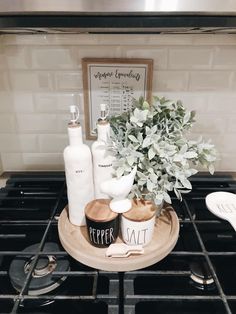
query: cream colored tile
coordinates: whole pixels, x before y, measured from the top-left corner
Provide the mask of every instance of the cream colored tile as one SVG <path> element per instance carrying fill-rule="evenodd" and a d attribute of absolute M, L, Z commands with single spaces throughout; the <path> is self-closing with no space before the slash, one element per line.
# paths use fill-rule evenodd
<path fill-rule="evenodd" d="M 231 119 L 230 117 L 229 122 L 227 130 L 226 129 L 227 133 L 225 134 L 232 133 L 236 133 L 236 113 L 235 115 L 231 115 Z M 236 149 L 235 147 L 235 151 L 236 153 Z M 235 135 L 236 137 L 236 134 Z M 236 143 L 236 140 L 235 141 Z"/>
<path fill-rule="evenodd" d="M 154 71 L 153 87 L 153 91 L 158 92 L 159 90 L 164 92 L 165 91 L 186 91 L 188 86 L 188 72 L 182 71 Z"/>
<path fill-rule="evenodd" d="M 82 89 L 82 73 L 80 72 L 70 72 L 67 71 L 63 72 L 56 72 L 55 75 L 56 89 L 60 91 L 70 91 L 72 90 L 77 91 Z"/>
<path fill-rule="evenodd" d="M 0 74 L 0 91 L 8 91 L 10 87 L 9 84 L 10 86 L 9 81 L 10 83 L 9 74 L 7 71 L 1 71 Z"/>
<path fill-rule="evenodd" d="M 32 112 L 34 111 L 34 107 L 32 99 L 32 95 L 29 91 L 29 93 L 14 92 L 0 92 L 0 113 L 13 113 L 11 112 L 19 113 L 17 112 L 26 113 Z"/>
<path fill-rule="evenodd" d="M 2 163 L 1 152 L 0 155 L 0 174 L 4 173 L 3 172 L 3 168 Z M 0 180 L 0 184 L 1 188 L 3 186 L 6 184 L 3 185 L 1 181 Z"/>
<path fill-rule="evenodd" d="M 216 69 L 223 69 L 221 70 L 228 69 L 236 69 L 236 57 L 235 59 L 236 53 L 236 45 L 232 46 L 220 46 L 216 47 L 213 60 L 213 68 Z"/>
<path fill-rule="evenodd" d="M 193 132 L 203 134 L 220 134 L 225 132 L 227 128 L 228 122 L 229 120 L 222 116 L 215 115 L 211 113 L 209 114 L 199 113 L 196 117 L 196 121 L 192 129 Z"/>
<path fill-rule="evenodd" d="M 217 92 L 215 93 L 210 95 L 209 98 L 208 108 L 209 112 L 215 112 L 220 115 L 224 114 L 228 114 L 231 115 L 231 114 L 235 115 L 236 113 L 236 93 L 234 92 L 223 93 L 221 92 Z"/>
<path fill-rule="evenodd" d="M 149 47 L 150 46 L 145 47 L 139 46 L 130 46 L 123 48 L 124 53 L 127 58 L 141 58 L 153 59 L 154 65 L 154 69 L 158 70 L 161 69 L 165 69 L 167 68 L 167 64 L 168 52 L 167 48 Z"/>
<path fill-rule="evenodd" d="M 41 154 L 37 153 L 37 154 L 26 153 L 24 154 L 23 155 L 23 161 L 26 169 L 29 170 L 63 170 L 64 168 L 63 154 L 61 152 L 60 154 L 54 153 L 45 153 Z"/>
<path fill-rule="evenodd" d="M 182 70 L 197 69 L 197 70 L 204 69 L 210 69 L 212 60 L 213 50 L 212 48 L 198 47 L 191 46 L 188 46 L 184 47 L 174 47 L 170 48 L 169 53 L 169 59 L 168 68 L 171 69 L 178 69 Z"/>
<path fill-rule="evenodd" d="M 46 133 L 52 133 L 57 132 L 57 118 L 55 114 L 41 114 L 37 113 L 39 114 L 18 114 L 16 118 L 17 122 L 17 130 L 22 133 L 26 132 L 29 133 L 41 132 Z"/>
<path fill-rule="evenodd" d="M 15 34 L 10 34 L 8 35 L 2 35 L 2 44 L 7 45 L 31 45 L 50 44 L 50 37 L 46 36 L 48 35 L 38 34 L 25 34 L 27 35 L 21 34 L 23 35 L 18 34 L 14 35 Z"/>
<path fill-rule="evenodd" d="M 166 46 L 173 45 L 190 45 L 193 43 L 194 37 L 196 35 L 186 34 L 147 34 L 147 40 L 146 38 L 147 44 L 148 45 L 154 45 L 154 44 L 158 46 L 162 45 L 163 46 L 168 45 Z M 141 41 L 140 44 L 142 45 Z M 143 36 L 142 33 L 141 36 Z"/>
<path fill-rule="evenodd" d="M 234 34 L 199 34 L 197 35 L 193 35 L 193 44 L 198 46 L 199 45 L 236 45 L 236 39 Z"/>
<path fill-rule="evenodd" d="M 174 100 L 174 101 L 181 100 L 184 106 L 187 110 L 192 110 L 196 111 L 197 115 L 199 113 L 204 113 L 207 111 L 209 94 L 208 93 L 190 92 L 173 92 L 167 91 L 169 92 L 163 92 L 161 91 L 157 93 L 158 95 L 166 97 L 167 99 Z"/>
<path fill-rule="evenodd" d="M 40 46 L 34 46 L 31 48 L 32 60 L 32 64 L 34 69 L 57 69 L 55 70 L 64 69 L 76 69 L 78 66 L 78 59 L 75 53 L 74 52 L 73 47 L 67 46 L 68 47 L 52 46 L 53 47 L 48 46 L 44 47 Z"/>
<path fill-rule="evenodd" d="M 2 158 L 2 162 L 3 170 L 6 171 L 17 171 L 26 170 L 26 168 L 24 164 L 22 154 L 20 153 L 3 153 L 1 154 Z"/>
<path fill-rule="evenodd" d="M 189 90 L 192 91 L 221 91 L 230 90 L 230 88 L 232 77 L 232 73 L 228 71 L 196 71 L 190 73 L 190 77 Z"/>
<path fill-rule="evenodd" d="M 231 85 L 231 90 L 234 91 L 236 90 L 236 72 L 233 72 L 232 80 Z"/>
<path fill-rule="evenodd" d="M 38 93 L 34 95 L 34 101 L 37 113 L 38 112 L 51 112 L 55 113 L 57 112 L 61 113 L 63 112 L 68 113 L 69 111 L 69 106 L 72 105 L 79 105 L 81 113 L 83 110 L 82 105 L 80 99 L 78 99 L 78 94 L 74 93 L 61 93 L 57 92 L 59 93 Z"/>
<path fill-rule="evenodd" d="M 224 171 L 234 171 L 235 173 L 236 165 L 236 161 L 235 154 L 229 153 L 231 154 L 223 153 L 222 153 L 220 157 L 221 157 L 220 162 L 219 170 Z"/>
<path fill-rule="evenodd" d="M 4 153 L 14 153 L 31 152 L 35 152 L 39 151 L 37 136 L 38 135 L 20 134 L 0 134 L 0 151 Z"/>
<path fill-rule="evenodd" d="M 9 45 L 19 45 L 30 46 L 37 45 L 35 46 L 41 45 L 39 46 L 60 45 L 97 45 L 99 40 L 99 35 L 96 34 L 36 34 L 30 35 L 32 34 L 22 35 L 19 34 L 15 35 L 3 35 L 2 38 L 2 44 Z"/>
<path fill-rule="evenodd" d="M 221 151 L 225 153 L 230 154 L 230 153 L 235 155 L 236 151 L 235 144 L 236 140 L 236 136 L 235 133 L 227 133 L 227 135 L 225 135 L 224 140 L 225 141 L 222 141 Z M 236 162 L 235 160 L 235 164 L 236 166 Z"/>
<path fill-rule="evenodd" d="M 16 124 L 15 115 L 9 114 L 2 114 L 1 112 L 0 117 L 0 133 L 11 133 L 15 132 L 16 128 Z"/>
<path fill-rule="evenodd" d="M 115 45 L 114 46 L 111 42 L 109 45 L 105 46 L 102 44 L 95 47 L 91 45 L 92 46 L 79 46 L 75 47 L 75 52 L 78 56 L 79 64 L 80 67 L 81 65 L 82 58 L 117 58 L 121 57 L 120 52 L 120 46 L 119 42 L 116 41 Z"/>
<path fill-rule="evenodd" d="M 12 94 L 10 92 L 6 92 L 2 91 L 1 93 L 0 91 L 0 114 L 5 113 L 9 113 L 14 111 L 14 107 L 12 105 Z"/>
<path fill-rule="evenodd" d="M 29 49 L 26 47 L 20 47 L 15 45 L 13 46 L 6 46 L 4 47 L 4 51 L 7 67 L 9 69 L 29 69 L 31 66 L 31 57 L 30 59 Z"/>
<path fill-rule="evenodd" d="M 13 108 L 14 112 L 19 113 L 30 113 L 34 111 L 33 96 L 34 95 L 30 92 L 26 93 L 22 92 L 12 92 L 11 94 L 12 98 L 11 103 L 8 105 L 13 106 Z"/>
<path fill-rule="evenodd" d="M 52 73 L 45 71 L 14 71 L 15 72 L 10 72 L 9 77 L 10 81 L 11 89 L 17 91 L 47 91 L 52 90 L 53 84 L 53 78 Z"/>
<path fill-rule="evenodd" d="M 6 69 L 7 69 L 6 57 L 4 53 L 4 44 L 3 46 L 2 42 L 0 42 L 0 68 L 1 70 Z"/>
<path fill-rule="evenodd" d="M 40 135 L 39 137 L 40 151 L 42 153 L 63 153 L 64 148 L 69 144 L 68 138 L 67 134 L 60 135 L 54 134 L 48 134 L 44 135 Z"/>

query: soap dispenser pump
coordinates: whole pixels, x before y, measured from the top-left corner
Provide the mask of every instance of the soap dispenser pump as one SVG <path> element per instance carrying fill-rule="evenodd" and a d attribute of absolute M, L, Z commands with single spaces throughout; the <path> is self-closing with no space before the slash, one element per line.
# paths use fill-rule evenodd
<path fill-rule="evenodd" d="M 95 199 L 109 199 L 109 196 L 101 191 L 100 187 L 103 182 L 108 180 L 112 178 L 114 158 L 108 150 L 108 143 L 110 135 L 110 124 L 107 118 L 108 116 L 108 108 L 106 104 L 100 104 L 100 117 L 97 122 L 97 140 L 93 143 L 92 148 L 93 165 L 94 181 Z"/>
<path fill-rule="evenodd" d="M 68 201 L 69 215 L 69 219 L 72 224 L 79 226 L 85 225 L 85 216 L 84 211 L 85 207 L 88 203 L 94 199 L 93 171 L 92 164 L 92 158 L 90 149 L 87 145 L 83 143 L 82 134 L 82 130 L 81 126 L 79 122 L 79 110 L 77 106 L 70 106 L 71 119 L 68 125 L 69 144 L 64 150 L 63 156 L 64 156 L 65 169 L 67 189 Z"/>

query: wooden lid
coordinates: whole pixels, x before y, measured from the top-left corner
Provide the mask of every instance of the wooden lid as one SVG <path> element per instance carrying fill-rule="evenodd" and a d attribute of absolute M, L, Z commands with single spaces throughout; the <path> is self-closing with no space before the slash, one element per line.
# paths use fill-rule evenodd
<path fill-rule="evenodd" d="M 150 219 L 156 214 L 157 206 L 151 201 L 144 200 L 140 200 L 134 199 L 136 200 L 132 200 L 132 208 L 128 211 L 121 215 L 128 219 L 134 221 L 145 221 Z"/>
<path fill-rule="evenodd" d="M 99 222 L 103 222 L 110 221 L 114 219 L 119 215 L 111 210 L 109 206 L 110 200 L 108 199 L 97 199 L 88 203 L 85 208 L 85 215 L 91 220 Z"/>

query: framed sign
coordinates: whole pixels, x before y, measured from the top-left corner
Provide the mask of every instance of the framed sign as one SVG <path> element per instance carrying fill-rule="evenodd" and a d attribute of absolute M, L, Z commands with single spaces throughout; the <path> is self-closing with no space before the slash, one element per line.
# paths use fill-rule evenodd
<path fill-rule="evenodd" d="M 132 103 L 133 98 L 137 99 L 141 96 L 149 101 L 151 100 L 153 67 L 153 60 L 149 59 L 123 59 L 91 58 L 84 58 L 82 61 L 83 79 L 84 99 L 85 124 L 86 130 L 86 139 L 96 139 L 96 134 L 95 130 L 97 120 L 100 115 L 100 104 L 103 103 L 109 105 L 109 114 L 111 115 L 126 111 Z"/>

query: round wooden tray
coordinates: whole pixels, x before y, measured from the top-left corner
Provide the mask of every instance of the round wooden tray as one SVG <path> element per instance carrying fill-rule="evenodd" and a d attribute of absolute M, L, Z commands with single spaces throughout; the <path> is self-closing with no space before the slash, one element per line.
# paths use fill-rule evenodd
<path fill-rule="evenodd" d="M 177 242 L 179 231 L 179 221 L 177 216 L 172 207 L 167 207 L 159 218 L 157 218 L 152 241 L 144 248 L 144 255 L 130 255 L 129 257 L 121 258 L 122 257 L 116 258 L 106 257 L 105 254 L 107 248 L 97 248 L 90 244 L 87 233 L 86 226 L 80 227 L 71 224 L 68 218 L 68 210 L 66 207 L 61 214 L 58 223 L 58 227 L 60 240 L 65 250 L 74 258 L 85 265 L 98 269 L 108 271 L 131 271 L 147 267 L 161 260 L 171 252 Z M 122 242 L 121 238 L 119 237 L 116 242 Z"/>

